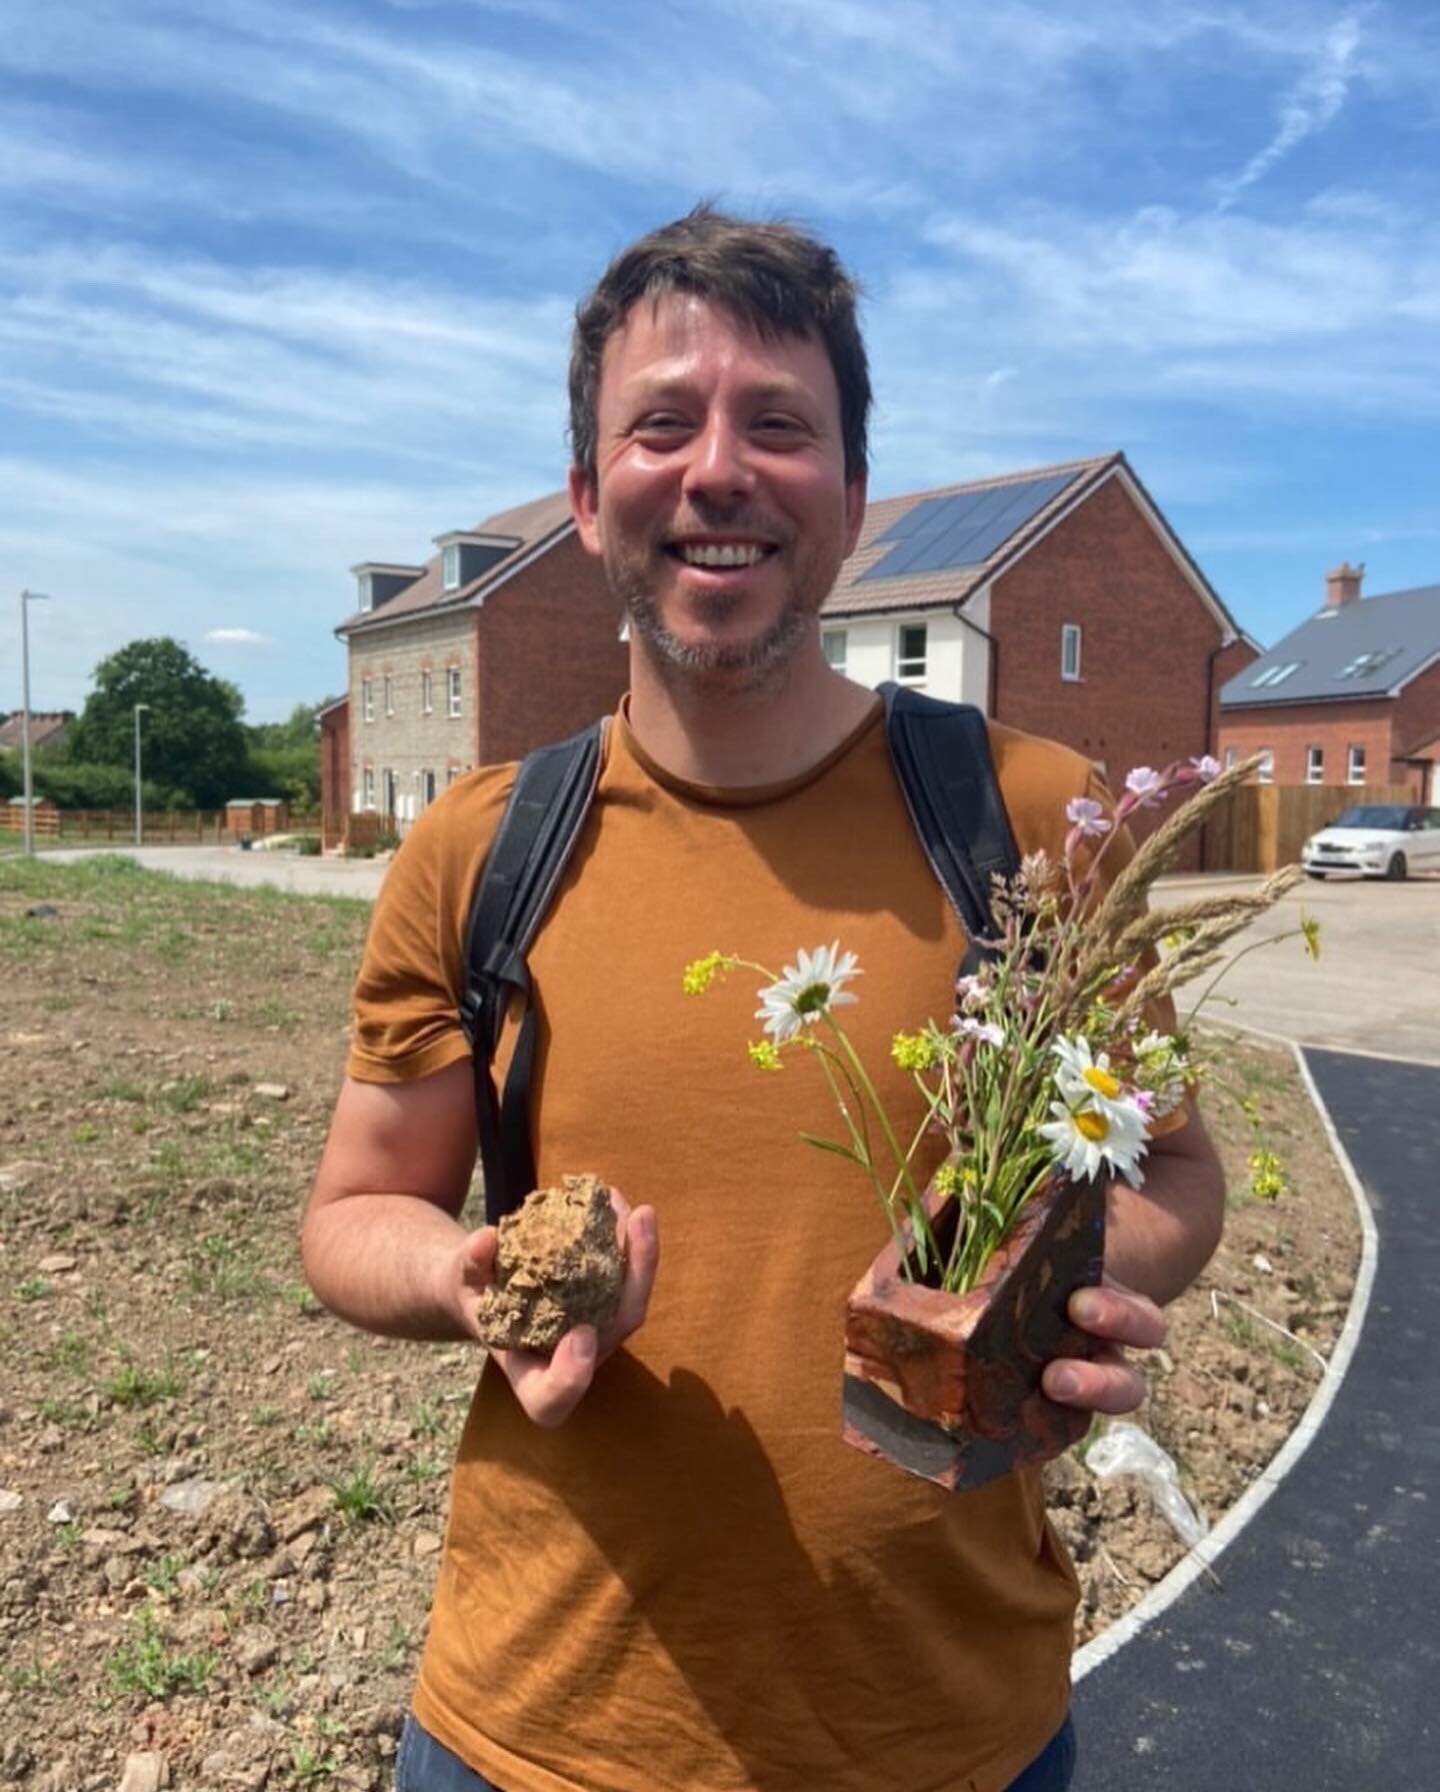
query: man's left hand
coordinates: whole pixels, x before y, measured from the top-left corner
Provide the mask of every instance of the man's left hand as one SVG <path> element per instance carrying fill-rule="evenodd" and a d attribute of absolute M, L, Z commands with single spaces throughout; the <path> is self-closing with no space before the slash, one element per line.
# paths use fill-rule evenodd
<path fill-rule="evenodd" d="M 1126 1347 L 1149 1349 L 1162 1345 L 1168 1332 L 1165 1317 L 1154 1301 L 1107 1277 L 1100 1286 L 1080 1289 L 1069 1300 L 1068 1315 L 1073 1324 L 1103 1342 L 1090 1359 L 1060 1358 L 1047 1365 L 1042 1378 L 1043 1392 L 1057 1403 L 1112 1415 L 1134 1411 L 1144 1400 L 1148 1388 L 1142 1372 L 1127 1360 Z"/>

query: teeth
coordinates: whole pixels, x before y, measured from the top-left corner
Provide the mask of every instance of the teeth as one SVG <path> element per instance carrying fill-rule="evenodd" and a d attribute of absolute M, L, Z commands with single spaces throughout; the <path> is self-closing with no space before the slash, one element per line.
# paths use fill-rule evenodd
<path fill-rule="evenodd" d="M 758 563 L 765 555 L 765 548 L 757 544 L 700 544 L 690 543 L 681 545 L 679 549 L 680 557 L 688 564 L 708 568 L 747 567 Z"/>

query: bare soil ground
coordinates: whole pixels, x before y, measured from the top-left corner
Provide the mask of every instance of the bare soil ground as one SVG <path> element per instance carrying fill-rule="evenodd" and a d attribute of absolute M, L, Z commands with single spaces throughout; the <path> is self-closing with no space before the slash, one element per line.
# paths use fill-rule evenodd
<path fill-rule="evenodd" d="M 366 905 L 171 881 L 112 858 L 75 867 L 0 861 L 0 1344 L 0 1783 L 53 1792 L 170 1786 L 177 1792 L 387 1787 L 443 1536 L 448 1466 L 475 1374 L 466 1351 L 362 1338 L 318 1310 L 300 1280 L 295 1228 L 341 1072 L 349 988 L 368 914 Z M 1214 1520 L 1261 1470 L 1304 1409 L 1344 1317 L 1359 1246 L 1352 1203 L 1286 1055 L 1237 1047 L 1232 1076 L 1261 1105 L 1289 1167 L 1294 1191 L 1266 1204 L 1246 1199 L 1248 1132 L 1231 1109 L 1213 1117 L 1236 1194 L 1226 1244 L 1199 1286 L 1174 1308 L 1170 1348 L 1156 1355 L 1144 1423 L 1180 1464 L 1187 1494 Z M 1183 1548 L 1134 1485 L 1097 1483 L 1076 1452 L 1053 1467 L 1053 1513 L 1083 1576 L 1080 1636 L 1100 1630 L 1169 1569 Z"/>

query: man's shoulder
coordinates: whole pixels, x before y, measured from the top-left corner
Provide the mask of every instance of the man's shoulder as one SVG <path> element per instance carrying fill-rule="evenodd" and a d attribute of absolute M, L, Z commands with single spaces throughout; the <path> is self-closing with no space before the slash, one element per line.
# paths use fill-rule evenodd
<path fill-rule="evenodd" d="M 996 774 L 1015 837 L 1022 852 L 1043 848 L 1054 853 L 1062 847 L 1066 827 L 1065 806 L 1072 797 L 1093 793 L 1100 779 L 1096 765 L 1082 754 L 1054 740 L 990 721 L 988 727 Z"/>

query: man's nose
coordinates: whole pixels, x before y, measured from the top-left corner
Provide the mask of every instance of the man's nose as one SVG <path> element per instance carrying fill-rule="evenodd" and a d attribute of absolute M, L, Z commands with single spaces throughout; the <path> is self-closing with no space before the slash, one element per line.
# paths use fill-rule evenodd
<path fill-rule="evenodd" d="M 748 497 L 754 491 L 755 479 L 744 431 L 721 414 L 711 416 L 692 440 L 685 480 L 686 494 L 722 503 Z"/>

